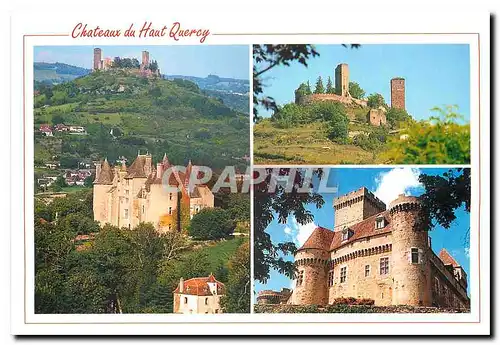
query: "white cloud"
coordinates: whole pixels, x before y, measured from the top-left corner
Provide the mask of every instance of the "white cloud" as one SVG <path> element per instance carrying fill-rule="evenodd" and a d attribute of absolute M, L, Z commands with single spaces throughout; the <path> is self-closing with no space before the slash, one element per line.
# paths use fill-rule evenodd
<path fill-rule="evenodd" d="M 377 188 L 374 194 L 387 205 L 398 197 L 399 194 L 408 194 L 409 188 L 416 188 L 422 186 L 418 179 L 421 171 L 417 168 L 408 168 L 394 168 L 387 172 L 380 173 L 376 179 Z"/>
<path fill-rule="evenodd" d="M 317 226 L 312 222 L 302 225 L 298 223 L 295 217 L 290 217 L 287 224 L 284 229 L 284 234 L 299 247 L 302 246 Z"/>

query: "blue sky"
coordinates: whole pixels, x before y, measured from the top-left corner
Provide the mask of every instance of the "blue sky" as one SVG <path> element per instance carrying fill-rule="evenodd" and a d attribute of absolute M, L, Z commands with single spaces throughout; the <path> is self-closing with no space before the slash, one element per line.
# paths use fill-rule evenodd
<path fill-rule="evenodd" d="M 39 46 L 34 48 L 34 62 L 59 62 L 86 68 L 92 68 L 93 48 L 100 47 L 103 51 L 103 57 L 136 57 L 140 62 L 141 50 L 149 50 L 150 58 L 158 61 L 161 73 L 166 74 L 176 74 L 203 77 L 213 74 L 223 77 L 229 77 L 243 79 L 249 79 L 249 49 L 247 45 L 216 46 L 212 45 L 174 46 L 98 46 Z"/>
<path fill-rule="evenodd" d="M 386 44 L 382 45 L 364 44 L 358 49 L 345 48 L 340 45 L 316 45 L 319 57 L 309 59 L 307 68 L 297 63 L 293 63 L 289 67 L 283 66 L 276 67 L 263 74 L 265 95 L 274 97 L 278 104 L 285 104 L 294 101 L 294 90 L 303 82 L 309 81 L 313 88 L 317 78 L 321 75 L 325 84 L 329 75 L 334 82 L 334 69 L 340 62 L 349 64 L 350 81 L 355 81 L 366 91 L 366 95 L 376 92 L 382 94 L 387 103 L 390 104 L 390 79 L 394 77 L 402 77 L 406 79 L 406 103 L 407 111 L 416 119 L 424 119 L 429 117 L 431 107 L 447 105 L 458 105 L 460 113 L 469 119 L 470 109 L 470 60 L 469 45 L 461 44 Z M 263 116 L 270 116 L 270 112 L 260 109 L 259 113 Z"/>
<path fill-rule="evenodd" d="M 365 186 L 387 205 L 399 195 L 403 193 L 416 196 L 422 194 L 424 190 L 417 180 L 421 172 L 431 175 L 441 175 L 450 169 L 436 169 L 432 168 L 414 169 L 406 168 L 388 168 L 384 169 L 364 168 L 345 168 L 331 169 L 328 176 L 328 187 L 338 187 L 338 193 L 321 194 L 325 202 L 322 208 L 318 209 L 313 205 L 307 206 L 314 216 L 314 220 L 311 224 L 301 225 L 296 223 L 295 219 L 289 217 L 287 224 L 279 224 L 276 219 L 269 225 L 266 231 L 270 234 L 273 242 L 293 241 L 299 248 L 317 225 L 333 230 L 334 219 L 333 198 Z M 469 249 L 466 245 L 467 233 L 470 226 L 470 215 L 463 209 L 456 212 L 457 218 L 448 230 L 438 226 L 428 233 L 432 239 L 432 248 L 437 255 L 443 247 L 461 264 L 469 277 Z M 266 285 L 255 281 L 255 288 L 256 292 L 266 289 L 279 290 L 283 287 L 291 287 L 292 282 L 285 276 L 273 271 Z M 293 260 L 293 256 L 287 256 L 287 260 Z M 318 185 L 317 181 L 314 185 Z"/>

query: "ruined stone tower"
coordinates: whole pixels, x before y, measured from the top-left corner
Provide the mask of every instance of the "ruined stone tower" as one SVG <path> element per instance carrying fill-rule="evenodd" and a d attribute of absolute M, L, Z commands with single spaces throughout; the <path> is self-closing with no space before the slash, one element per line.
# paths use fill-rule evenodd
<path fill-rule="evenodd" d="M 386 205 L 365 187 L 359 189 L 334 199 L 335 218 L 334 219 L 334 231 L 340 231 L 344 228 L 358 223 L 363 220 L 386 210 Z"/>
<path fill-rule="evenodd" d="M 144 69 L 148 67 L 149 65 L 149 52 L 147 51 L 142 51 L 142 56 L 141 69 Z"/>
<path fill-rule="evenodd" d="M 401 109 L 405 110 L 405 79 L 403 78 L 398 77 L 396 78 L 391 79 L 391 106 L 392 108 Z"/>
<path fill-rule="evenodd" d="M 327 275 L 329 259 L 329 247 L 333 237 L 333 232 L 325 228 L 317 227 L 313 232 L 309 238 L 297 252 L 295 255 L 295 263 L 297 268 L 298 274 L 295 280 L 295 288 L 293 296 L 292 304 L 309 304 L 324 305 L 328 303 L 327 279 Z"/>
<path fill-rule="evenodd" d="M 335 90 L 338 95 L 346 97 L 349 95 L 349 69 L 347 64 L 343 63 L 341 63 L 336 67 L 335 72 Z"/>
<path fill-rule="evenodd" d="M 392 301 L 392 305 L 417 305 L 430 306 L 432 302 L 431 293 L 431 275 L 429 261 L 430 252 L 428 242 L 428 234 L 427 229 L 422 226 L 421 204 L 419 198 L 402 194 L 397 199 L 390 203 L 389 210 L 392 227 L 392 274 L 394 282 L 393 288 Z"/>
<path fill-rule="evenodd" d="M 93 66 L 93 70 L 95 71 L 101 69 L 102 51 L 100 48 L 95 48 L 94 51 Z"/>

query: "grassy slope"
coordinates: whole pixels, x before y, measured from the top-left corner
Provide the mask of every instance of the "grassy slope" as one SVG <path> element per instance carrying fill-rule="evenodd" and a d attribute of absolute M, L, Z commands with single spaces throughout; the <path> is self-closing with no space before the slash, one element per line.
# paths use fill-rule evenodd
<path fill-rule="evenodd" d="M 273 127 L 270 120 L 264 120 L 254 126 L 254 158 L 255 164 L 293 164 L 297 163 L 318 164 L 365 164 L 374 162 L 374 154 L 364 150 L 357 146 L 351 145 L 343 145 L 337 144 L 329 140 L 323 130 L 321 123 L 314 123 L 292 128 L 282 129 Z"/>
<path fill-rule="evenodd" d="M 209 262 L 211 263 L 210 271 L 215 272 L 218 266 L 221 261 L 226 264 L 237 249 L 248 237 L 237 237 L 232 239 L 221 241 L 214 245 L 205 247 L 201 249 L 201 251 L 207 253 Z"/>
<path fill-rule="evenodd" d="M 123 155 L 130 159 L 136 154 L 138 149 L 147 150 L 159 156 L 154 159 L 160 159 L 164 152 L 173 156 L 174 163 L 186 163 L 182 161 L 191 157 L 196 164 L 215 165 L 221 167 L 230 164 L 243 164 L 242 161 L 236 161 L 230 156 L 241 157 L 249 153 L 249 116 L 232 111 L 215 99 L 207 97 L 200 93 L 166 80 L 149 80 L 124 73 L 95 73 L 75 80 L 71 82 L 75 87 L 87 90 L 98 90 L 87 92 L 85 101 L 76 102 L 71 99 L 65 104 L 34 109 L 35 124 L 45 123 L 54 124 L 52 120 L 55 115 L 63 116 L 64 123 L 87 126 L 102 124 L 110 128 L 117 127 L 127 136 L 134 136 L 146 140 L 146 144 L 141 147 L 135 146 L 124 147 L 122 143 L 114 143 L 111 137 L 104 144 L 108 146 L 97 149 L 92 139 L 93 133 L 88 129 L 89 137 L 65 136 L 65 141 L 75 142 L 83 140 L 92 152 L 92 159 L 101 158 L 106 154 L 110 160 L 109 152 L 117 152 L 116 156 Z M 107 90 L 116 90 L 121 85 L 125 86 L 126 93 L 105 95 L 99 94 Z M 202 127 L 210 133 L 210 138 L 196 138 L 196 133 Z M 36 138 L 35 143 L 35 151 L 39 150 L 46 138 Z M 43 156 L 59 155 L 65 152 L 55 150 Z M 153 87 L 161 91 L 159 96 L 151 94 Z"/>

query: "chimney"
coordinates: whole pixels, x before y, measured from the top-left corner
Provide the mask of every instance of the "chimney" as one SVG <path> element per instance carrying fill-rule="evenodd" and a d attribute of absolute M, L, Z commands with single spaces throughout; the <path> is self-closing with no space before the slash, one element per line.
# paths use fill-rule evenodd
<path fill-rule="evenodd" d="M 163 170 L 163 164 L 161 163 L 157 163 L 156 168 L 156 178 L 160 179 L 162 178 Z"/>
<path fill-rule="evenodd" d="M 184 292 L 184 281 L 182 277 L 181 276 L 179 283 L 179 292 L 182 293 Z"/>

